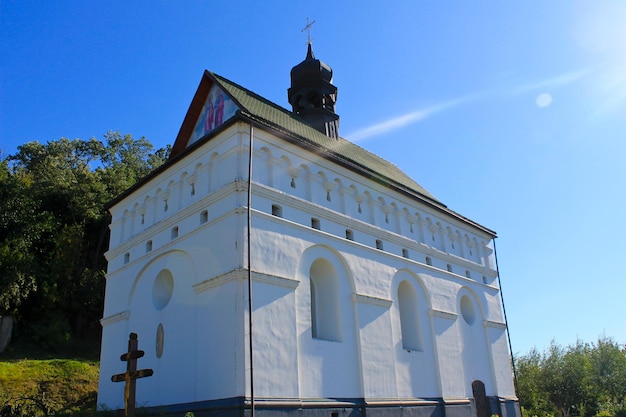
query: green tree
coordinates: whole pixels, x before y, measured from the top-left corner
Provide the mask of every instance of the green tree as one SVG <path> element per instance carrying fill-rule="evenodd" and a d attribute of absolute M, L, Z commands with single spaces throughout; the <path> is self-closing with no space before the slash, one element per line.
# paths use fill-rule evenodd
<path fill-rule="evenodd" d="M 536 348 L 532 348 L 528 354 L 515 359 L 517 374 L 517 386 L 520 403 L 525 415 L 530 416 L 540 416 L 555 415 L 556 409 L 550 401 L 548 393 L 543 389 L 542 380 L 542 366 L 543 356 Z"/>
<path fill-rule="evenodd" d="M 45 144 L 30 142 L 20 146 L 15 154 L 4 159 L 0 168 L 0 224 L 4 232 L 0 240 L 0 312 L 16 314 L 22 323 L 29 326 L 29 334 L 39 342 L 61 343 L 69 334 L 82 335 L 85 328 L 98 329 L 97 320 L 101 314 L 104 289 L 104 274 L 106 263 L 103 254 L 107 247 L 109 215 L 106 209 L 107 203 L 124 191 L 166 160 L 170 148 L 153 151 L 153 147 L 146 138 L 135 139 L 130 135 L 122 135 L 118 132 L 107 132 L 104 142 L 94 138 L 87 140 L 62 138 Z"/>
<path fill-rule="evenodd" d="M 563 417 L 568 417 L 573 414 L 585 415 L 585 412 L 591 411 L 595 405 L 595 400 L 591 377 L 592 376 L 589 345 L 579 342 L 566 349 L 553 342 L 548 349 L 547 353 L 543 359 L 541 376 L 542 386 L 548 395 L 551 402 Z"/>
<path fill-rule="evenodd" d="M 626 397 L 626 353 L 619 344 L 612 339 L 602 335 L 598 340 L 591 352 L 590 358 L 593 375 L 592 375 L 594 386 L 598 392 L 599 400 L 599 406 L 601 410 L 615 416 L 619 412 L 624 413 L 625 406 L 624 401 Z"/>

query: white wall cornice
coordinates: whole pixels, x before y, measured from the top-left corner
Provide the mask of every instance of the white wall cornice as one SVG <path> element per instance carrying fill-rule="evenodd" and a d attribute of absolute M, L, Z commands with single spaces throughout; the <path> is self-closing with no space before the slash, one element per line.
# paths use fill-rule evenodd
<path fill-rule="evenodd" d="M 497 322 L 489 320 L 484 320 L 483 322 L 483 326 L 487 328 L 487 327 L 503 330 L 507 329 L 506 328 L 506 324 L 501 322 Z"/>
<path fill-rule="evenodd" d="M 214 277 L 205 280 L 192 286 L 197 294 L 213 288 L 218 287 L 232 281 L 238 281 L 247 279 L 248 276 L 247 269 L 236 269 Z M 300 282 L 298 280 L 261 273 L 253 271 L 251 275 L 254 282 L 258 282 L 291 289 L 296 289 Z"/>
<path fill-rule="evenodd" d="M 429 309 L 428 313 L 430 317 L 434 317 L 441 318 L 453 321 L 457 319 L 458 315 L 458 314 L 450 312 L 439 310 L 433 309 Z"/>
<path fill-rule="evenodd" d="M 121 312 L 120 312 L 106 317 L 101 319 L 100 322 L 101 326 L 103 327 L 122 321 L 128 320 L 130 316 L 130 311 L 126 310 Z"/>
<path fill-rule="evenodd" d="M 387 309 L 391 307 L 393 303 L 392 300 L 376 297 L 360 294 L 353 294 L 353 301 L 363 304 L 367 304 L 380 307 L 387 308 Z"/>

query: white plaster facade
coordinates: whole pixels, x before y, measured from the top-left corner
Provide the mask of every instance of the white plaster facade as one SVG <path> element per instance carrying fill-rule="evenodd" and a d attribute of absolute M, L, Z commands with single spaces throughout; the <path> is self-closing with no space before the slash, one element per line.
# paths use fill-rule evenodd
<path fill-rule="evenodd" d="M 472 381 L 483 381 L 487 397 L 516 401 L 492 244 L 493 233 L 426 199 L 419 200 L 284 139 L 282 133 L 238 116 L 187 150 L 113 204 L 103 325 L 99 404 L 123 409 L 123 384 L 113 383 L 109 377 L 126 369 L 119 357 L 126 349 L 129 332 L 136 332 L 144 354 L 137 367 L 154 369 L 154 376 L 137 381 L 137 404 L 148 406 L 200 403 L 233 398 L 249 399 L 251 395 L 249 349 L 248 266 L 252 277 L 252 337 L 254 396 L 257 406 L 289 404 L 363 402 L 367 404 L 468 404 L 473 396 Z M 248 172 L 250 132 L 253 136 L 251 202 L 248 209 Z M 250 253 L 248 257 L 248 210 L 251 216 Z M 161 354 L 156 331 L 161 324 L 163 339 Z"/>

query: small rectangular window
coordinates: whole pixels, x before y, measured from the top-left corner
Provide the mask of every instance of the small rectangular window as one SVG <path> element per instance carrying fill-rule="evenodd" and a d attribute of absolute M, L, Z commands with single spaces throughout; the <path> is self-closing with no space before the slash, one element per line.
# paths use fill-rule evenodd
<path fill-rule="evenodd" d="M 316 218 L 311 218 L 311 227 L 315 229 L 320 230 L 321 225 L 320 224 L 320 220 Z"/>
<path fill-rule="evenodd" d="M 153 247 L 153 243 L 152 240 L 150 240 L 146 242 L 146 252 L 150 252 L 151 251 Z"/>
<path fill-rule="evenodd" d="M 452 266 L 451 264 L 447 264 L 446 267 L 448 272 L 452 272 Z"/>
<path fill-rule="evenodd" d="M 353 231 L 349 229 L 346 229 L 345 233 L 346 237 L 346 239 L 353 241 L 354 239 Z"/>
<path fill-rule="evenodd" d="M 383 244 L 382 240 L 378 239 L 376 241 L 376 248 L 380 250 L 383 250 Z"/>
<path fill-rule="evenodd" d="M 282 217 L 282 207 L 278 205 L 274 204 L 273 206 L 272 204 L 272 215 L 279 217 Z"/>
<path fill-rule="evenodd" d="M 178 237 L 179 231 L 178 226 L 176 226 L 171 229 L 171 239 L 174 239 Z"/>
<path fill-rule="evenodd" d="M 202 225 L 208 221 L 208 212 L 207 210 L 203 210 L 200 215 L 200 220 Z"/>
<path fill-rule="evenodd" d="M 130 259 L 130 252 L 129 254 L 128 252 L 124 254 L 124 264 L 125 264 L 129 263 Z"/>
<path fill-rule="evenodd" d="M 402 250 L 402 256 L 405 258 L 409 258 L 409 254 L 408 249 L 404 248 Z"/>
<path fill-rule="evenodd" d="M 427 265 L 432 266 L 432 259 L 428 256 L 426 256 L 425 260 Z"/>
<path fill-rule="evenodd" d="M 471 278 L 471 274 L 469 270 L 466 270 L 465 273 L 467 278 Z"/>

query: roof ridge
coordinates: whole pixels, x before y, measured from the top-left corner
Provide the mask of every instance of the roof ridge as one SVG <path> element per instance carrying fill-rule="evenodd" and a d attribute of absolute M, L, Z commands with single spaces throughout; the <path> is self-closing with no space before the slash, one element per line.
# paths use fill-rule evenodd
<path fill-rule="evenodd" d="M 220 75 L 207 70 L 213 79 L 238 103 L 240 110 L 288 133 L 296 136 L 300 139 L 313 145 L 320 147 L 347 162 L 366 171 L 377 175 L 382 179 L 414 193 L 445 207 L 443 203 L 437 199 L 414 180 L 402 171 L 398 166 L 342 137 L 330 138 L 307 124 L 304 120 L 289 110 L 230 80 Z M 298 124 L 290 127 L 284 123 L 288 120 L 280 120 L 280 116 L 285 117 Z M 242 94 L 257 102 L 241 103 L 243 97 L 236 97 Z M 281 114 L 271 114 L 265 109 L 256 107 L 265 106 Z"/>

